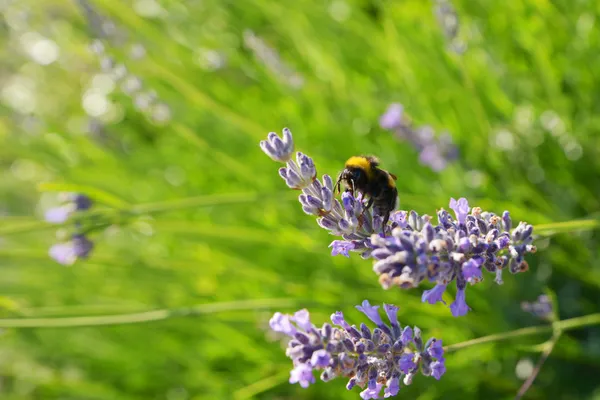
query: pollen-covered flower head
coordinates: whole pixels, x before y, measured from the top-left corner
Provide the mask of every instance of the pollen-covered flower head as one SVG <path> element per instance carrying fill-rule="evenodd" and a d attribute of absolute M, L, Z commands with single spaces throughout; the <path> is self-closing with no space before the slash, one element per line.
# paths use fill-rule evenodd
<path fill-rule="evenodd" d="M 378 306 L 372 306 L 366 299 L 357 309 L 366 315 L 376 328 L 369 328 L 364 322 L 358 326 L 348 324 L 340 310 L 331 315 L 332 325 L 325 323 L 319 329 L 310 321 L 308 310 L 301 310 L 292 315 L 275 313 L 270 324 L 273 330 L 286 334 L 290 337 L 286 353 L 293 363 L 289 381 L 306 387 L 315 382 L 314 373 L 319 371 L 321 380 L 326 382 L 339 377 L 350 378 L 346 386 L 349 391 L 355 386 L 362 388 L 360 395 L 362 399 L 378 399 L 382 395 L 387 398 L 398 394 L 402 382 L 408 386 L 417 374 L 434 377 L 439 380 L 445 371 L 444 351 L 440 340 L 431 337 L 424 345 L 419 328 L 402 327 L 397 319 L 398 306 L 383 304 L 387 320 L 383 320 Z"/>

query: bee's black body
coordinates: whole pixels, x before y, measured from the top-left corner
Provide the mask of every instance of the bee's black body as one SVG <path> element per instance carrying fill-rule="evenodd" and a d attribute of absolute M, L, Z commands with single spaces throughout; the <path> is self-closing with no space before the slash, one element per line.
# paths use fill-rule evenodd
<path fill-rule="evenodd" d="M 368 197 L 368 201 L 365 210 L 373 206 L 376 213 L 384 217 L 382 230 L 385 230 L 391 212 L 396 208 L 397 204 L 398 193 L 395 183 L 396 177 L 392 174 L 378 167 L 379 163 L 375 157 L 359 156 L 353 156 L 345 164 L 345 168 L 340 174 L 336 183 L 336 189 L 340 192 L 340 184 L 343 183 L 347 191 L 350 191 L 354 196 L 356 192 L 362 193 L 363 197 Z"/>

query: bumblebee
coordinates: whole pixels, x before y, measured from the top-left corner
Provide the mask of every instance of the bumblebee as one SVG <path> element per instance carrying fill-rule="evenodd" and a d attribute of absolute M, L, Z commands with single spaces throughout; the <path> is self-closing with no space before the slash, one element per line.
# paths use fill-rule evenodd
<path fill-rule="evenodd" d="M 385 170 L 379 168 L 379 162 L 377 158 L 370 156 L 353 156 L 346 161 L 345 168 L 338 177 L 335 187 L 338 193 L 343 182 L 346 191 L 350 191 L 354 197 L 355 191 L 362 194 L 363 198 L 368 197 L 368 201 L 363 211 L 373 207 L 375 212 L 384 217 L 381 231 L 384 231 L 392 211 L 397 207 L 398 195 L 396 184 L 397 177 Z"/>

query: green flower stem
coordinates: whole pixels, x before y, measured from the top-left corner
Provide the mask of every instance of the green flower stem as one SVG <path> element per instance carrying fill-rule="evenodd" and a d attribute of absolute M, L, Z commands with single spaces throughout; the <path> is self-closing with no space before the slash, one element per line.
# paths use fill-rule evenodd
<path fill-rule="evenodd" d="M 529 327 L 503 333 L 495 334 L 482 337 L 462 342 L 444 347 L 445 351 L 451 352 L 472 346 L 487 343 L 501 341 L 517 337 L 528 336 L 555 331 L 564 331 L 576 329 L 588 326 L 596 325 L 600 324 L 600 313 L 583 316 L 559 321 L 558 321 L 548 325 Z"/>
<path fill-rule="evenodd" d="M 105 219 L 112 223 L 117 222 L 120 217 L 124 218 L 142 215 L 159 213 L 185 209 L 253 203 L 269 199 L 288 200 L 297 199 L 297 193 L 286 191 L 267 194 L 252 193 L 220 194 L 192 197 L 142 204 L 121 208 L 96 208 L 90 211 L 76 213 L 64 224 L 69 226 L 75 221 L 84 222 L 92 218 Z M 49 229 L 55 229 L 61 225 L 53 224 L 43 221 L 31 219 L 32 220 L 20 220 L 12 221 L 8 220 L 0 225 L 0 235 L 6 235 L 39 231 Z"/>
<path fill-rule="evenodd" d="M 254 310 L 292 307 L 302 301 L 294 299 L 275 298 L 271 299 L 250 300 L 204 304 L 189 307 L 169 309 L 162 309 L 135 313 L 111 315 L 47 318 L 28 318 L 0 319 L 0 328 L 53 328 L 82 327 L 131 324 L 159 321 L 172 318 L 193 316 L 232 311 L 249 310 Z"/>
<path fill-rule="evenodd" d="M 534 232 L 536 235 L 547 236 L 551 236 L 558 233 L 575 231 L 588 230 L 592 230 L 600 227 L 600 219 L 586 219 L 584 220 L 577 220 L 554 223 L 544 224 L 534 226 Z"/>

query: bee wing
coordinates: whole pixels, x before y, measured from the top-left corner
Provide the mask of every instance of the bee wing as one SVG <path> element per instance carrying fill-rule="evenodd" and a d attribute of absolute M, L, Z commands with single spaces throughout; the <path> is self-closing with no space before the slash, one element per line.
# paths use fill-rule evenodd
<path fill-rule="evenodd" d="M 397 180 L 397 176 L 393 174 L 388 172 L 388 173 L 393 179 L 395 181 Z"/>

